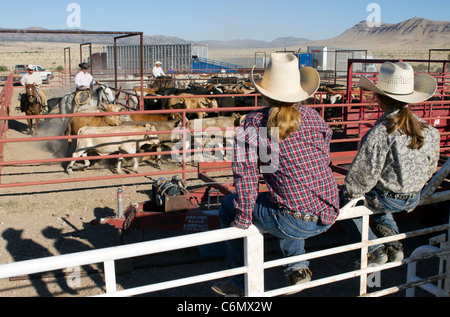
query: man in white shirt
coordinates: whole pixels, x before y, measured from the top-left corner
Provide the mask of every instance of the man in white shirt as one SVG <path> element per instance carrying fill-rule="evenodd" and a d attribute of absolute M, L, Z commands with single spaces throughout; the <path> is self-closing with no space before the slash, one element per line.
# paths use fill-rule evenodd
<path fill-rule="evenodd" d="M 91 86 L 99 83 L 98 82 L 97 80 L 96 82 L 91 74 L 87 72 L 89 65 L 86 63 L 82 63 L 78 65 L 81 69 L 81 70 L 76 76 L 75 80 L 75 84 L 77 88 L 77 91 L 83 91 L 90 90 Z"/>
<path fill-rule="evenodd" d="M 35 84 L 36 92 L 39 96 L 41 100 L 41 103 L 45 111 L 46 109 L 47 111 L 47 99 L 45 95 L 41 89 L 39 89 L 39 87 L 42 83 L 42 79 L 39 73 L 34 72 L 34 66 L 32 65 L 28 65 L 27 68 L 27 74 L 24 75 L 21 80 L 21 85 L 25 87 L 27 86 L 25 85 L 31 85 Z"/>
<path fill-rule="evenodd" d="M 157 78 L 165 77 L 166 75 L 163 70 L 161 66 L 162 63 L 158 61 L 157 61 L 153 69 L 153 75 L 156 79 Z"/>

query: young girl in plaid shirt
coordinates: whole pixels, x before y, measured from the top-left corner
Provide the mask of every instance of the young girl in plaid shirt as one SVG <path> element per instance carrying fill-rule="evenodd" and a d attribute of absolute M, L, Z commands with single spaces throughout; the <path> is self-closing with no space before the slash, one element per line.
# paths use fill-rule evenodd
<path fill-rule="evenodd" d="M 316 111 L 298 104 L 313 95 L 319 87 L 320 79 L 317 71 L 309 67 L 298 69 L 299 61 L 293 54 L 276 53 L 271 55 L 271 61 L 261 81 L 255 81 L 252 70 L 252 80 L 268 107 L 248 114 L 243 124 L 236 130 L 234 149 L 233 171 L 236 193 L 225 198 L 219 211 L 222 226 L 246 229 L 253 224 L 261 230 L 277 237 L 283 257 L 289 257 L 304 254 L 305 239 L 324 232 L 330 228 L 339 214 L 338 188 L 329 166 L 330 143 L 332 131 Z M 289 285 L 293 285 L 308 282 L 312 276 L 308 261 L 286 264 L 283 269 Z M 243 276 L 236 276 L 211 288 L 220 295 L 243 295 L 244 285 Z M 241 240 L 233 240 L 226 243 L 229 268 L 243 267 L 243 245 Z M 259 192 L 260 172 L 269 191 L 263 193 Z"/>

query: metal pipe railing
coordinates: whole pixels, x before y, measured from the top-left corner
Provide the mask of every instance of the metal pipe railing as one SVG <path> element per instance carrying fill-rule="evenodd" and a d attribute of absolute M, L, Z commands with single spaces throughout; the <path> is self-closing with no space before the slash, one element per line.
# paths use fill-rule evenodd
<path fill-rule="evenodd" d="M 235 228 L 229 228 L 193 234 L 183 236 L 109 248 L 76 253 L 14 263 L 0 265 L 0 278 L 7 278 L 68 268 L 79 267 L 90 264 L 103 263 L 105 276 L 106 293 L 97 296 L 131 296 L 228 277 L 239 274 L 245 274 L 246 296 L 250 297 L 275 296 L 341 281 L 359 276 L 361 281 L 360 286 L 360 295 L 369 296 L 375 294 L 367 294 L 367 275 L 418 260 L 412 257 L 399 262 L 391 263 L 375 267 L 367 265 L 367 246 L 446 230 L 450 230 L 450 224 L 433 227 L 369 241 L 368 236 L 368 217 L 375 212 L 366 206 L 355 206 L 360 199 L 356 199 L 343 208 L 338 221 L 355 217 L 362 217 L 367 219 L 363 223 L 363 237 L 361 242 L 309 253 L 298 256 L 271 261 L 264 263 L 263 248 L 264 241 L 263 236 L 255 226 L 251 226 L 248 230 L 242 230 Z M 116 277 L 114 261 L 124 259 L 170 251 L 225 241 L 244 237 L 246 265 L 243 267 L 185 278 L 118 291 L 116 285 Z M 350 251 L 361 248 L 361 268 L 357 270 L 324 278 L 300 285 L 286 287 L 268 291 L 264 291 L 264 270 L 273 267 L 302 260 L 309 260 Z M 434 280 L 443 280 L 446 284 L 450 282 L 450 273 L 446 272 L 437 276 Z M 447 247 L 434 254 L 438 256 L 444 256 L 448 258 L 450 251 Z M 420 285 L 421 281 L 415 281 L 407 284 L 408 288 Z M 389 289 L 384 292 L 393 293 L 393 289 Z M 385 294 L 379 290 L 378 295 Z M 402 285 L 398 290 L 406 288 Z"/>
<path fill-rule="evenodd" d="M 4 88 L 0 92 L 0 117 L 5 117 L 9 115 L 12 101 L 13 93 L 13 73 L 11 73 L 5 83 Z M 8 130 L 8 121 L 0 119 L 0 184 L 1 182 L 2 168 L 2 164 L 4 161 L 4 145 L 3 141 L 7 139 L 6 134 Z"/>
<path fill-rule="evenodd" d="M 242 96 L 251 98 L 255 98 L 255 106 L 247 107 L 221 108 L 211 108 L 198 110 L 194 109 L 161 110 L 141 111 L 110 113 L 80 113 L 60 115 L 22 116 L 13 116 L 0 115 L 0 122 L 6 122 L 5 127 L 10 120 L 20 120 L 42 118 L 50 119 L 95 116 L 139 114 L 170 114 L 176 112 L 186 118 L 187 114 L 195 113 L 199 111 L 209 113 L 220 111 L 223 112 L 246 111 L 250 111 L 258 109 L 257 102 L 259 94 L 249 94 L 247 95 L 234 95 L 230 96 Z M 57 136 L 26 138 L 18 138 L 8 139 L 5 137 L 0 140 L 0 148 L 6 144 L 20 142 L 31 142 L 76 139 L 80 138 L 95 137 L 95 136 L 76 136 Z M 32 160 L 17 161 L 11 162 L 0 161 L 0 167 L 6 166 L 30 164 L 47 164 L 68 162 L 73 160 L 80 161 L 84 159 L 80 158 L 73 159 L 69 157 L 64 158 L 59 158 Z M 431 123 L 437 120 L 443 121 L 450 120 L 450 115 L 443 115 L 440 113 L 433 115 L 431 110 L 426 110 L 427 105 L 434 106 L 442 105 L 442 101 L 431 101 L 420 105 L 424 108 L 422 117 Z M 349 127 L 353 125 L 361 126 L 364 125 L 371 125 L 376 121 L 376 117 L 371 118 L 366 114 L 367 119 L 334 121 L 327 123 L 332 127 L 342 126 Z M 176 153 L 173 151 L 166 151 L 162 152 L 143 153 L 131 155 L 123 154 L 104 157 L 92 157 L 94 159 L 140 157 L 147 156 L 168 155 Z M 374 104 L 360 103 L 357 104 L 317 104 L 312 106 L 321 111 L 328 108 L 342 108 L 351 107 L 356 108 Z M 337 144 L 345 142 L 358 142 L 362 135 L 355 137 L 331 140 L 332 144 Z M 0 187 L 20 187 L 37 184 L 34 181 L 29 183 L 5 184 L 0 184 Z M 201 96 L 190 96 L 193 98 L 207 97 L 222 98 L 227 98 L 231 95 L 203 95 Z M 146 97 L 144 99 L 152 99 L 156 98 L 167 99 L 177 96 Z M 173 131 L 157 131 L 150 134 L 169 134 Z M 184 165 L 184 168 L 177 171 L 185 175 L 191 171 L 186 170 Z M 95 180 L 99 178 L 83 178 L 78 181 Z M 144 174 L 133 174 L 134 177 L 145 176 Z M 447 136 L 443 131 L 441 137 L 445 139 Z M 50 184 L 58 183 L 52 181 L 44 184 Z M 443 145 L 441 151 L 447 151 Z M 187 153 L 192 150 L 183 149 Z M 61 183 L 66 182 L 66 180 L 62 180 Z M 111 176 L 112 179 L 117 176 Z"/>

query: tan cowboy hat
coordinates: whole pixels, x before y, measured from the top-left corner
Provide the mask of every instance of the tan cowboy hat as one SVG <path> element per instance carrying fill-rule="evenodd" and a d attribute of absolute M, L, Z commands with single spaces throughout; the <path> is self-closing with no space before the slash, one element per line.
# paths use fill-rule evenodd
<path fill-rule="evenodd" d="M 251 80 L 258 91 L 263 95 L 271 99 L 288 103 L 296 103 L 307 99 L 317 91 L 320 85 L 320 77 L 317 71 L 313 68 L 309 67 L 305 67 L 299 70 L 299 60 L 295 55 L 283 53 L 272 53 L 270 62 L 263 76 L 262 80 L 255 80 L 254 73 L 255 66 L 253 67 L 251 75 Z"/>
<path fill-rule="evenodd" d="M 394 63 L 386 62 L 382 64 L 378 77 L 378 81 L 376 85 L 366 77 L 360 78 L 359 86 L 363 89 L 375 92 L 375 93 L 387 96 L 398 101 L 406 103 L 418 103 L 427 100 L 434 95 L 437 89 L 437 82 L 432 76 L 425 74 L 420 74 L 414 75 L 414 70 L 408 63 L 402 62 Z"/>
<path fill-rule="evenodd" d="M 28 71 L 29 70 L 34 70 L 34 65 L 30 64 L 27 66 Z"/>

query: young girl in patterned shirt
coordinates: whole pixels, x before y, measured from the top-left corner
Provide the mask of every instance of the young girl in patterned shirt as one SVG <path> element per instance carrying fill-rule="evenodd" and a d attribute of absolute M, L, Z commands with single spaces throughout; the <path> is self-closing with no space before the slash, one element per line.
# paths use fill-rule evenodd
<path fill-rule="evenodd" d="M 386 62 L 381 67 L 377 86 L 365 77 L 360 80 L 360 88 L 375 92 L 379 107 L 385 112 L 376 122 L 374 127 L 363 137 L 358 152 L 346 176 L 344 192 L 346 202 L 359 197 L 365 196 L 369 205 L 380 212 L 372 216 L 374 224 L 374 231 L 369 231 L 369 239 L 399 234 L 399 230 L 392 213 L 403 211 L 411 212 L 419 204 L 421 191 L 426 182 L 430 179 L 436 170 L 440 149 L 440 134 L 437 130 L 412 113 L 409 104 L 422 102 L 430 98 L 435 92 L 437 88 L 436 80 L 429 75 L 421 74 L 415 76 L 412 67 L 406 63 L 395 63 Z M 400 261 L 404 258 L 401 242 L 396 241 L 381 245 L 369 246 L 369 263 L 383 264 L 389 261 Z M 342 222 L 350 234 L 355 231 L 354 225 L 361 232 L 361 218 L 356 218 Z"/>

